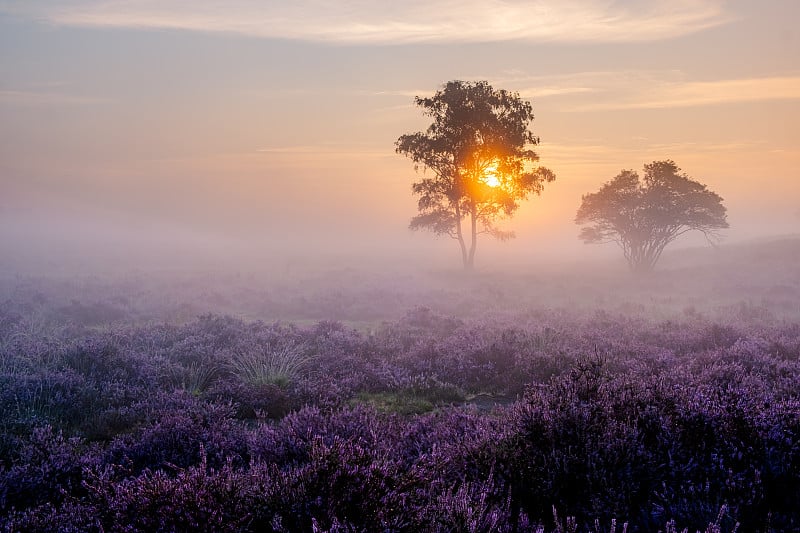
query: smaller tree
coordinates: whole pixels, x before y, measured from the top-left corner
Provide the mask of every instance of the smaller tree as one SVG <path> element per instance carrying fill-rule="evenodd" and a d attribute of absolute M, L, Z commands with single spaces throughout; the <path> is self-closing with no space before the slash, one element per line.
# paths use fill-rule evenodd
<path fill-rule="evenodd" d="M 584 195 L 575 220 L 578 225 L 590 225 L 581 229 L 580 237 L 586 244 L 615 242 L 621 247 L 631 270 L 639 273 L 652 271 L 666 246 L 682 234 L 694 230 L 701 231 L 712 244 L 718 237 L 717 230 L 727 228 L 726 209 L 722 203 L 722 198 L 702 184 L 689 178 L 672 160 L 666 160 L 645 164 L 643 180 L 635 171 L 625 170 L 601 187 L 598 192 Z"/>

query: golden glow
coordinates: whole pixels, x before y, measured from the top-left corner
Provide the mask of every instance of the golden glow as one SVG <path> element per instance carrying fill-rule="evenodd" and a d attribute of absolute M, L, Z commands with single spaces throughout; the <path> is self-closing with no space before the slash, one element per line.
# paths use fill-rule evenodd
<path fill-rule="evenodd" d="M 481 179 L 482 182 L 491 187 L 497 187 L 501 185 L 501 182 L 499 178 L 498 167 L 497 161 L 493 161 L 485 167 L 483 171 L 483 175 Z"/>

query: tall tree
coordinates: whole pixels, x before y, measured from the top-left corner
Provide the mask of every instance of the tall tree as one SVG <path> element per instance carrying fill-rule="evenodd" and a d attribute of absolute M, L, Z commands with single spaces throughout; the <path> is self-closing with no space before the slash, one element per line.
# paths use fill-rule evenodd
<path fill-rule="evenodd" d="M 648 272 L 652 270 L 667 245 L 684 233 L 695 230 L 701 231 L 711 243 L 718 237 L 717 230 L 727 228 L 726 209 L 722 203 L 722 198 L 702 184 L 691 179 L 670 159 L 645 165 L 643 180 L 635 171 L 625 170 L 601 187 L 598 192 L 584 195 L 575 220 L 578 225 L 590 225 L 581 229 L 580 238 L 586 243 L 616 242 L 622 249 L 631 270 L 635 272 Z"/>
<path fill-rule="evenodd" d="M 534 117 L 531 104 L 521 99 L 518 93 L 495 89 L 486 81 L 471 82 L 450 81 L 431 98 L 415 97 L 415 102 L 432 121 L 426 131 L 403 135 L 396 141 L 396 151 L 414 161 L 416 170 L 422 169 L 422 178 L 412 185 L 413 193 L 418 196 L 418 215 L 412 218 L 410 225 L 411 230 L 428 229 L 438 235 L 446 235 L 459 242 L 464 269 L 473 269 L 478 235 L 488 234 L 502 240 L 513 238 L 513 232 L 500 230 L 495 224 L 497 220 L 511 216 L 530 194 L 540 194 L 544 183 L 555 180 L 554 172 L 534 165 L 540 158 L 531 148 L 540 142 L 528 128 Z"/>

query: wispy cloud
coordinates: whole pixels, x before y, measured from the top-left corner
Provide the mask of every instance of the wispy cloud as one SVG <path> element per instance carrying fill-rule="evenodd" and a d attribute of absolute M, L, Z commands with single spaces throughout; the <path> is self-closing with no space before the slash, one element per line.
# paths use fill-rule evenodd
<path fill-rule="evenodd" d="M 381 150 L 373 148 L 357 146 L 345 146 L 325 143 L 327 144 L 309 145 L 295 145 L 263 147 L 256 150 L 257 153 L 266 155 L 283 156 L 309 155 L 326 157 L 349 158 L 355 157 L 366 158 L 379 158 L 392 157 L 394 153 L 385 149 Z"/>
<path fill-rule="evenodd" d="M 23 106 L 37 107 L 44 106 L 79 105 L 88 105 L 108 102 L 108 100 L 100 98 L 67 94 L 63 93 L 47 92 L 24 90 L 0 90 L 0 105 Z"/>
<path fill-rule="evenodd" d="M 564 139 L 559 142 L 547 143 L 540 146 L 538 151 L 546 165 L 563 170 L 580 169 L 582 178 L 573 177 L 589 181 L 597 179 L 594 169 L 609 169 L 613 172 L 622 168 L 638 169 L 646 162 L 670 157 L 680 161 L 694 160 L 712 160 L 729 159 L 731 154 L 754 158 L 758 155 L 771 151 L 769 143 L 760 140 L 752 141 L 712 143 L 680 142 L 664 143 L 653 143 L 641 138 L 632 138 L 627 140 L 621 139 L 615 143 L 607 143 L 600 139 Z M 582 174 L 586 169 L 592 172 Z"/>
<path fill-rule="evenodd" d="M 417 90 L 389 90 L 367 91 L 360 91 L 360 94 L 371 96 L 385 96 L 409 98 L 412 99 L 418 96 L 428 95 L 433 92 L 431 89 L 419 89 Z"/>
<path fill-rule="evenodd" d="M 594 71 L 552 75 L 542 75 L 532 76 L 520 71 L 490 76 L 483 75 L 461 76 L 460 79 L 486 79 L 495 87 L 509 89 L 519 93 L 523 98 L 530 99 L 577 95 L 614 90 L 621 87 L 646 86 L 655 83 L 662 83 L 666 80 L 672 81 L 682 79 L 683 75 L 678 71 L 648 71 Z M 411 100 L 417 96 L 430 96 L 443 86 L 421 89 L 390 89 L 367 91 L 359 91 L 359 94 L 374 96 L 401 97 Z"/>
<path fill-rule="evenodd" d="M 617 71 L 590 71 L 545 75 L 529 75 L 523 72 L 512 72 L 492 79 L 493 83 L 499 86 L 513 87 L 524 97 L 529 98 L 603 92 L 628 92 L 635 89 L 666 83 L 677 83 L 685 79 L 685 75 L 681 72 L 676 70 L 619 70 Z"/>
<path fill-rule="evenodd" d="M 258 37 L 341 43 L 372 43 L 391 44 L 410 43 L 485 42 L 513 40 L 571 42 L 635 42 L 667 39 L 699 31 L 725 23 L 730 19 L 723 7 L 723 0 L 655 0 L 647 2 L 594 0 L 409 0 L 402 2 L 391 0 L 344 0 L 337 2 L 314 0 L 299 0 L 290 2 L 255 0 L 196 0 L 191 2 L 175 0 L 61 0 L 44 8 L 38 3 L 11 0 L 5 11 L 39 18 L 58 25 L 101 27 L 154 28 L 235 33 Z"/>
<path fill-rule="evenodd" d="M 774 100 L 787 100 L 800 99 L 800 76 L 789 76 L 678 83 L 665 83 L 659 86 L 644 88 L 628 98 L 592 103 L 576 107 L 574 111 L 633 109 L 651 109 L 700 106 Z"/>
<path fill-rule="evenodd" d="M 800 76 L 792 75 L 699 81 L 691 80 L 686 73 L 675 70 L 630 70 L 626 71 L 610 71 L 582 72 L 552 76 L 527 76 L 523 73 L 517 73 L 492 81 L 498 85 L 516 87 L 523 97 L 533 99 L 550 96 L 571 96 L 568 102 L 560 105 L 560 110 L 576 112 L 635 109 L 649 109 L 690 107 L 775 100 L 791 100 L 800 99 Z"/>
<path fill-rule="evenodd" d="M 543 85 L 545 86 L 526 88 L 519 91 L 524 97 L 531 98 L 541 98 L 555 96 L 560 96 L 580 94 L 595 92 L 596 89 L 589 87 L 578 87 L 551 85 Z"/>
<path fill-rule="evenodd" d="M 519 92 L 523 98 L 537 101 L 542 98 L 557 97 L 566 97 L 556 104 L 559 111 L 574 112 L 692 107 L 777 100 L 800 100 L 800 76 L 782 76 L 704 81 L 690 81 L 686 74 L 676 70 L 654 71 L 631 71 L 584 72 L 547 76 L 528 76 L 522 73 L 490 79 L 491 83 L 497 87 L 504 86 Z M 435 88 L 427 90 L 389 90 L 361 92 L 366 95 L 400 97 L 407 99 L 407 103 L 397 109 L 413 107 L 412 100 L 413 96 L 425 96 L 434 93 Z"/>

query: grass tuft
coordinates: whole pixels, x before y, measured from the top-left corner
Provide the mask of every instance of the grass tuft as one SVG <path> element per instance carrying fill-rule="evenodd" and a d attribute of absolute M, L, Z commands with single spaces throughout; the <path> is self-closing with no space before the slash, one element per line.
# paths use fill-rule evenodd
<path fill-rule="evenodd" d="M 231 366 L 234 373 L 246 383 L 257 386 L 274 385 L 281 387 L 286 387 L 297 378 L 307 367 L 311 357 L 304 346 L 288 341 L 279 345 L 262 346 L 249 352 L 237 354 L 231 361 Z"/>

